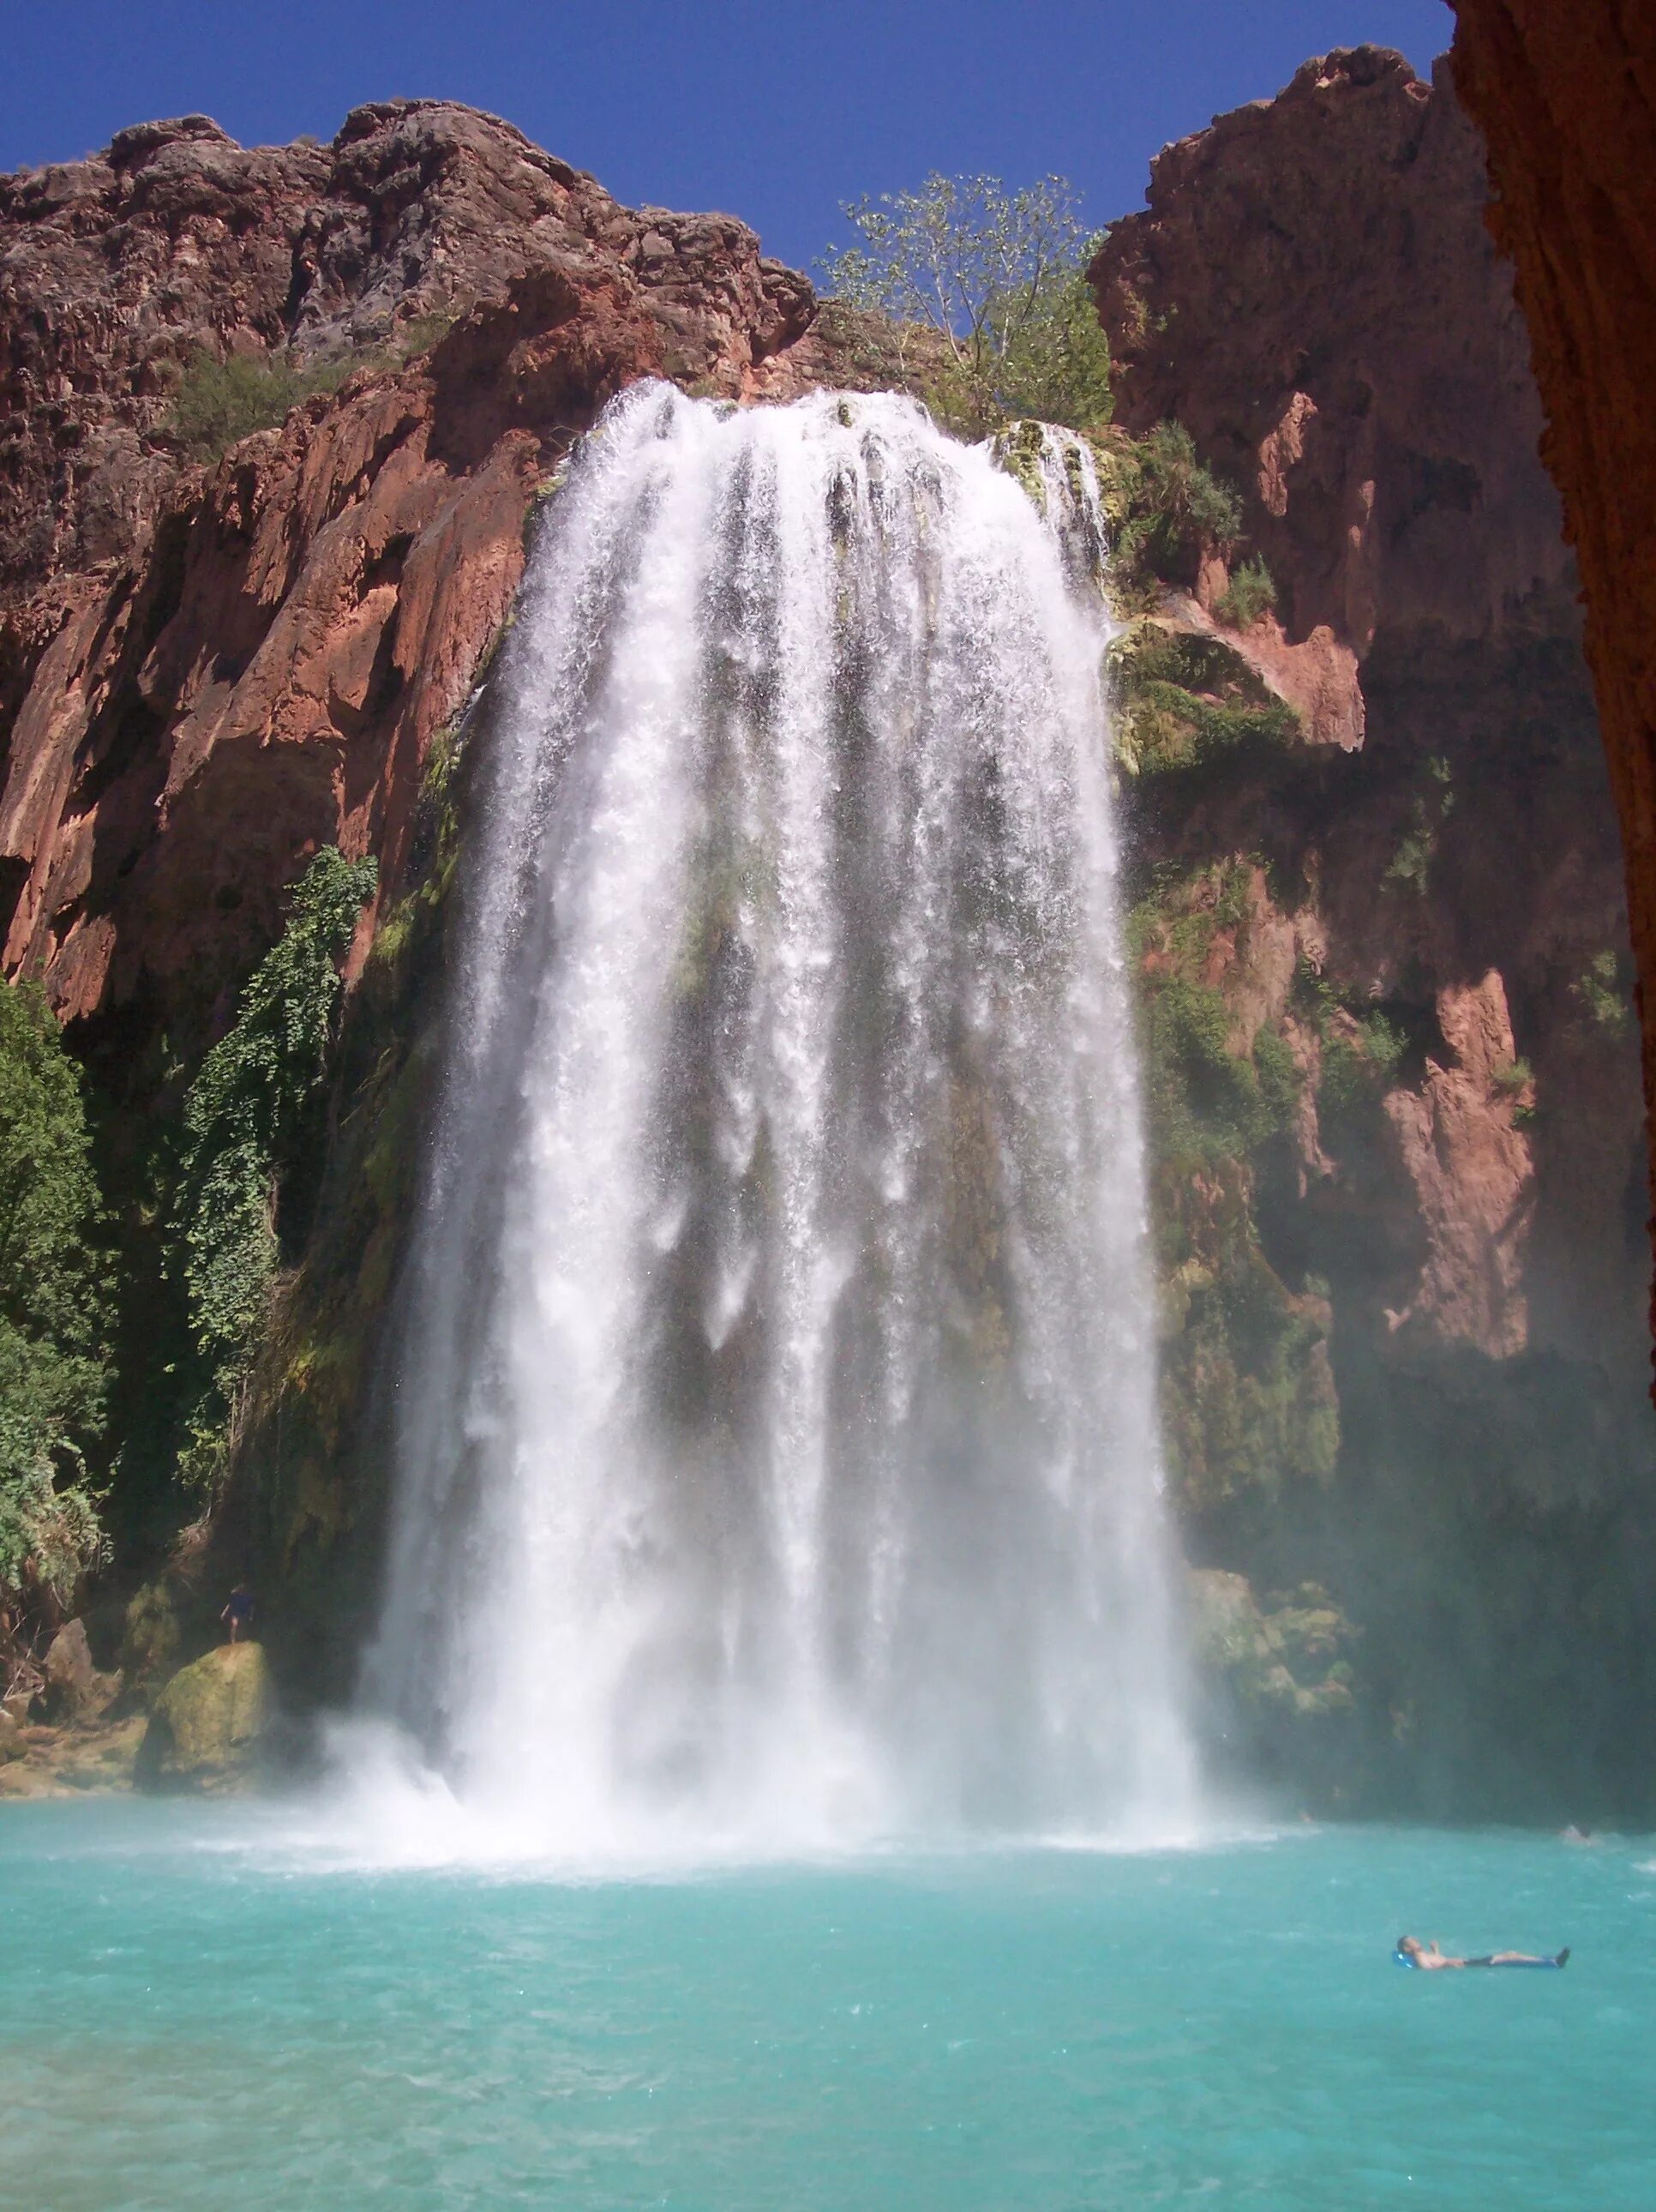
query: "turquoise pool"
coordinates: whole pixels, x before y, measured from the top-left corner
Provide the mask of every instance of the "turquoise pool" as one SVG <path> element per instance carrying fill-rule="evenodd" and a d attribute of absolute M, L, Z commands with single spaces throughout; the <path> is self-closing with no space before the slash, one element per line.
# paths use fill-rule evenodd
<path fill-rule="evenodd" d="M 373 1870 L 321 1855 L 280 1808 L 100 1802 L 0 1808 L 0 2203 L 49 2212 L 328 2212 L 670 2207 L 690 2212 L 1076 2212 L 1189 2203 L 1338 2212 L 1410 2203 L 1441 2212 L 1656 2207 L 1656 1852 L 1648 1838 L 1580 1848 L 1530 1835 L 1311 1828 L 1174 1854 L 1022 1850 L 737 1869 L 665 1881 L 563 1881 L 467 1870 Z M 1391 1941 L 1404 1929 L 1468 1948 L 1574 1946 L 1566 1973 L 1418 1976 L 1391 1965 Z"/>

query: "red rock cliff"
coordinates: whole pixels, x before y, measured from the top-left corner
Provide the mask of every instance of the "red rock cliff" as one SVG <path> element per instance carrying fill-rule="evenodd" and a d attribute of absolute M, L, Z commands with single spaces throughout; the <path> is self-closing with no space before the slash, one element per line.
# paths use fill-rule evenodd
<path fill-rule="evenodd" d="M 379 854 L 385 881 L 395 880 L 425 747 L 461 703 L 513 596 L 535 487 L 606 398 L 631 379 L 658 374 L 731 396 L 787 388 L 816 306 L 806 281 L 761 256 L 753 234 L 731 218 L 630 210 L 497 119 L 447 103 L 397 100 L 355 110 L 332 144 L 244 150 L 203 117 L 124 131 L 100 157 L 0 179 L 0 907 L 5 971 L 40 973 L 60 1014 L 118 1048 L 156 1033 L 199 1039 L 276 927 L 280 890 L 306 850 L 325 842 Z M 206 471 L 188 465 L 166 427 L 180 364 L 199 349 L 318 357 L 357 349 L 365 366 Z M 411 342 L 431 349 L 403 368 L 391 365 Z"/>
<path fill-rule="evenodd" d="M 1429 85 L 1398 55 L 1367 47 L 1307 63 L 1278 99 L 1239 110 L 1157 157 L 1145 212 L 1115 224 L 1090 270 L 1118 364 L 1119 411 L 1137 430 L 1173 416 L 1192 430 L 1203 457 L 1242 489 L 1249 538 L 1265 552 L 1279 589 L 1278 623 L 1260 626 L 1268 653 L 1306 656 L 1351 690 L 1344 758 L 1325 757 L 1317 800 L 1301 799 L 1323 923 L 1315 957 L 1362 999 L 1430 1014 L 1441 1072 L 1471 1067 L 1459 1010 L 1467 994 L 1499 996 L 1507 1060 L 1534 1061 L 1550 1109 L 1568 1088 L 1572 1123 L 1513 1146 L 1504 1108 L 1469 1118 L 1432 1081 L 1392 1120 L 1426 1236 L 1416 1282 L 1374 1287 L 1373 1309 L 1487 1351 L 1625 1341 L 1630 1291 L 1623 1226 L 1629 1143 L 1637 1144 L 1637 1097 L 1565 1054 L 1583 974 L 1624 941 L 1617 846 L 1604 785 L 1560 505 L 1536 451 L 1542 416 L 1508 272 L 1484 231 L 1482 149 L 1441 65 Z M 1447 779 L 1426 892 L 1391 869 L 1418 807 L 1436 817 L 1433 775 Z M 1562 1228 L 1596 1181 L 1598 1227 L 1574 1237 Z M 1591 1305 L 1559 1292 L 1559 1273 L 1581 1267 L 1595 1279 Z"/>
<path fill-rule="evenodd" d="M 1277 99 L 1239 110 L 1157 157 L 1145 210 L 1113 226 L 1089 271 L 1117 364 L 1118 415 L 1136 432 L 1174 416 L 1241 495 L 1248 539 L 1269 559 L 1279 602 L 1234 642 L 1306 716 L 1299 745 L 1134 791 L 1138 850 L 1153 866 L 1151 958 L 1176 963 L 1181 941 L 1206 945 L 1198 983 L 1223 994 L 1234 1048 L 1272 1024 L 1305 1078 L 1289 1160 L 1268 1152 L 1162 1195 L 1172 1237 L 1168 1416 L 1198 1560 L 1284 1589 L 1302 1580 L 1330 1591 L 1364 1628 L 1358 1691 L 1391 1711 L 1379 1764 L 1403 1758 L 1419 1803 L 1452 1806 L 1461 1778 L 1517 1810 L 1543 1768 L 1596 1790 L 1611 1766 L 1581 1748 L 1647 1729 L 1656 1678 L 1644 1656 L 1656 1462 L 1644 1385 L 1643 1126 L 1629 1006 L 1622 861 L 1557 495 L 1537 452 L 1543 419 L 1510 273 L 1485 229 L 1483 150 L 1442 64 L 1426 83 L 1397 55 L 1366 47 L 1309 62 Z M 1370 1036 L 1394 1058 L 1369 1121 L 1341 1103 L 1329 1070 Z M 1162 618 L 1212 635 L 1206 615 L 1183 601 Z M 1619 1786 L 1647 1802 L 1648 1774 L 1635 1756 Z"/>
<path fill-rule="evenodd" d="M 1656 357 L 1656 14 L 1641 0 L 1580 0 L 1566 9 L 1543 0 L 1454 0 L 1459 23 L 1452 56 L 1457 87 L 1487 140 L 1493 235 L 1511 259 L 1548 422 L 1541 450 L 1562 495 L 1568 532 L 1579 554 L 1586 611 L 1586 637 L 1627 854 L 1629 912 L 1645 1008 L 1644 1073 L 1647 1101 L 1656 1097 L 1656 410 L 1651 404 L 1651 363 Z"/>

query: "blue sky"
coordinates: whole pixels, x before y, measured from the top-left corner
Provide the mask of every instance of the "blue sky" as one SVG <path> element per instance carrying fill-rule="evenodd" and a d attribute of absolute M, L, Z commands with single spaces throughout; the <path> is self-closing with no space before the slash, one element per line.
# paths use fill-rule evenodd
<path fill-rule="evenodd" d="M 1453 27 L 1444 0 L 8 0 L 0 18 L 0 169 L 82 155 L 138 118 L 202 110 L 246 144 L 331 135 L 352 105 L 397 94 L 452 96 L 498 112 L 631 202 L 732 211 L 756 227 L 769 252 L 808 266 L 837 229 L 841 200 L 917 184 L 927 171 L 990 171 L 1015 184 L 1055 171 L 1079 186 L 1089 221 L 1099 223 L 1141 204 L 1148 161 L 1159 146 L 1246 100 L 1271 95 L 1308 55 L 1366 40 L 1399 47 L 1423 74 Z"/>

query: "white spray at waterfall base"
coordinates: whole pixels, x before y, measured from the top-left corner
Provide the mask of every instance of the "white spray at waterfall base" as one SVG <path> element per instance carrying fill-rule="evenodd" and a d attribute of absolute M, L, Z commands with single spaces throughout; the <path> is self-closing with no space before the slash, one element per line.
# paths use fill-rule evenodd
<path fill-rule="evenodd" d="M 1155 1419 L 1153 1313 L 1131 999 L 1117 908 L 1096 492 L 1084 447 L 1048 433 L 1030 493 L 904 398 L 827 396 L 744 412 L 647 384 L 616 400 L 579 453 L 543 527 L 505 662 L 470 846 L 439 1127 L 406 1285 L 388 1588 L 361 1711 L 397 1723 L 478 1831 L 556 1854 L 810 1849 L 878 1838 L 1183 1832 L 1193 1806 Z"/>

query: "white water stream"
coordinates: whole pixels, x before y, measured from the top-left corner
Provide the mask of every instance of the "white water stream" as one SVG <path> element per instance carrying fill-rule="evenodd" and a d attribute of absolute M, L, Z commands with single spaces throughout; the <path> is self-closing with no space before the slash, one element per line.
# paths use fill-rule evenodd
<path fill-rule="evenodd" d="M 1116 902 L 1095 487 L 1083 449 L 1050 436 L 1039 462 L 1046 507 L 900 398 L 829 396 L 740 412 L 652 384 L 628 391 L 582 447 L 543 529 L 507 658 L 472 844 L 440 1122 L 408 1291 L 388 1590 L 362 1702 L 400 1723 L 470 1814 L 549 1850 L 812 1846 L 887 1835 L 1177 1832 L 1192 1808 L 1154 1413 L 1154 1341 L 1131 1010 Z"/>

